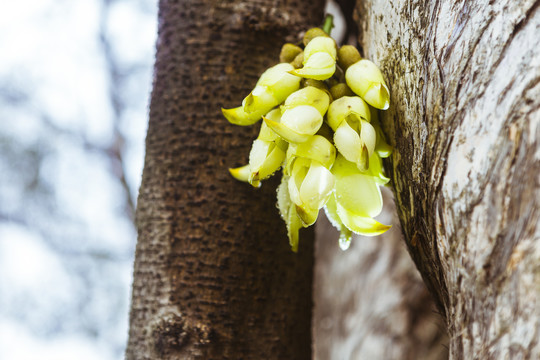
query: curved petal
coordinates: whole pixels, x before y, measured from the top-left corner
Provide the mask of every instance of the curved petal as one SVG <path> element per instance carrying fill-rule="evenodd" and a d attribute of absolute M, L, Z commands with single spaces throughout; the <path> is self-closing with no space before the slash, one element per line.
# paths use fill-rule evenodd
<path fill-rule="evenodd" d="M 299 190 L 299 196 L 302 203 L 302 206 L 311 209 L 319 209 L 323 207 L 332 193 L 334 186 L 334 177 L 328 169 L 316 161 L 312 161 L 308 171 L 303 180 Z"/>
<path fill-rule="evenodd" d="M 389 100 L 390 96 L 389 91 L 384 81 L 382 74 L 377 66 L 369 60 L 363 59 L 352 65 L 347 70 L 345 76 L 347 84 L 354 92 L 360 96 L 369 104 L 378 109 L 387 109 L 389 106 Z"/>
<path fill-rule="evenodd" d="M 330 54 L 323 52 L 316 52 L 304 62 L 304 67 L 290 71 L 291 74 L 305 78 L 308 78 L 318 80 L 325 80 L 329 78 L 334 74 L 336 69 L 335 60 Z"/>
<path fill-rule="evenodd" d="M 315 54 L 321 52 L 328 54 L 335 61 L 337 56 L 337 52 L 336 45 L 335 41 L 330 37 L 324 36 L 319 36 L 312 39 L 306 46 L 304 50 L 304 55 L 305 59 L 309 59 L 311 57 Z"/>
<path fill-rule="evenodd" d="M 282 112 L 293 108 L 300 105 L 309 105 L 314 107 L 320 112 L 321 116 L 324 116 L 327 110 L 330 103 L 330 99 L 326 91 L 317 88 L 313 86 L 306 86 L 306 87 L 294 92 L 286 99 L 284 104 L 281 107 Z"/>
<path fill-rule="evenodd" d="M 344 96 L 333 101 L 330 105 L 327 114 L 328 123 L 333 130 L 335 131 L 341 123 L 344 120 L 352 115 L 357 121 L 364 120 L 369 122 L 371 120 L 371 116 L 368 104 L 358 96 Z"/>
<path fill-rule="evenodd" d="M 319 130 L 323 122 L 323 117 L 315 107 L 307 105 L 299 105 L 282 113 L 281 124 L 300 134 L 313 135 Z"/>
<path fill-rule="evenodd" d="M 335 205 L 337 205 L 337 213 L 345 226 L 350 230 L 360 235 L 369 236 L 374 236 L 379 235 L 387 231 L 391 226 L 382 224 L 373 219 L 369 217 L 360 216 L 349 211 L 342 206 L 341 206 L 339 202 Z"/>
<path fill-rule="evenodd" d="M 376 144 L 377 140 L 377 136 L 375 130 L 375 129 L 369 122 L 361 120 L 360 125 L 360 137 L 363 143 L 367 148 L 370 156 L 372 155 L 375 149 Z"/>
<path fill-rule="evenodd" d="M 363 217 L 373 217 L 378 215 L 382 209 L 382 195 L 374 177 L 360 173 L 355 164 L 346 160 L 341 156 L 338 155 L 331 172 L 335 175 L 335 192 L 337 202 L 351 213 Z"/>
<path fill-rule="evenodd" d="M 332 195 L 324 207 L 325 213 L 328 219 L 335 228 L 340 232 L 339 241 L 340 248 L 343 250 L 347 250 L 350 245 L 352 237 L 352 233 L 343 223 L 337 213 L 337 204 L 335 200 L 335 196 Z"/>
<path fill-rule="evenodd" d="M 265 112 L 261 111 L 257 111 L 249 114 L 244 111 L 243 106 L 235 108 L 227 109 L 222 108 L 222 112 L 225 118 L 231 123 L 235 125 L 246 126 L 251 125 L 255 123 L 261 119 Z"/>
<path fill-rule="evenodd" d="M 262 111 L 265 113 L 267 112 L 279 104 L 279 101 L 275 98 L 273 93 L 271 92 L 269 88 L 265 86 L 257 85 L 249 95 L 244 99 L 243 103 L 244 111 L 248 114 L 254 113 Z"/>
<path fill-rule="evenodd" d="M 307 141 L 311 135 L 301 134 L 297 132 L 292 130 L 286 126 L 281 123 L 276 122 L 264 117 L 263 118 L 266 125 L 282 138 L 289 142 L 294 143 L 299 143 Z"/>
<path fill-rule="evenodd" d="M 317 161 L 323 165 L 329 170 L 335 161 L 336 153 L 336 149 L 326 138 L 320 135 L 313 135 L 309 140 L 303 143 L 293 144 L 288 148 L 288 156 L 291 157 L 295 156 Z"/>
<path fill-rule="evenodd" d="M 249 164 L 248 164 L 241 167 L 235 168 L 229 168 L 229 171 L 232 176 L 239 181 L 248 182 L 249 177 L 251 173 L 250 167 Z"/>
<path fill-rule="evenodd" d="M 296 205 L 295 208 L 298 217 L 301 221 L 303 227 L 308 227 L 314 224 L 316 221 L 318 217 L 319 209 L 316 209 L 310 208 L 306 206 L 300 206 Z"/>
<path fill-rule="evenodd" d="M 356 163 L 359 161 L 362 149 L 363 144 L 359 135 L 356 131 L 352 129 L 348 123 L 345 120 L 336 130 L 334 134 L 334 142 L 336 147 L 343 157 L 349 161 Z"/>

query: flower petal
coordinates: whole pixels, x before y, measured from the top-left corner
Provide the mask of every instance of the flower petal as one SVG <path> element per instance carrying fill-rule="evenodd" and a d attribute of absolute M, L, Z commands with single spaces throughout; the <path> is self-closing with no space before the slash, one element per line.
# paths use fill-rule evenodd
<path fill-rule="evenodd" d="M 382 196 L 378 185 L 373 176 L 363 174 L 359 171 L 354 163 L 348 161 L 343 157 L 338 155 L 331 172 L 335 175 L 335 191 L 337 203 L 344 207 L 350 213 L 363 217 L 373 217 L 378 215 L 382 209 Z"/>
<path fill-rule="evenodd" d="M 326 138 L 320 135 L 312 135 L 306 142 L 297 144 L 291 144 L 287 152 L 287 157 L 292 160 L 295 157 L 300 157 L 316 161 L 322 164 L 329 170 L 335 161 L 336 153 L 336 149 Z M 288 160 L 287 166 L 290 165 Z"/>
<path fill-rule="evenodd" d="M 265 111 L 257 111 L 249 114 L 244 111 L 243 106 L 235 108 L 227 109 L 222 108 L 222 112 L 226 119 L 231 123 L 236 125 L 245 126 L 251 125 L 255 123 L 260 120 L 265 113 Z"/>
<path fill-rule="evenodd" d="M 345 226 L 350 230 L 360 235 L 369 236 L 374 236 L 379 235 L 387 231 L 391 226 L 382 224 L 378 222 L 370 217 L 366 217 L 355 214 L 345 209 L 338 201 L 337 205 L 337 213 Z"/>
<path fill-rule="evenodd" d="M 303 180 L 299 190 L 299 195 L 303 206 L 312 209 L 319 209 L 323 207 L 332 193 L 334 186 L 334 177 L 328 169 L 316 161 L 312 161 L 308 171 Z"/>
<path fill-rule="evenodd" d="M 276 122 L 264 117 L 263 118 L 266 125 L 282 138 L 289 142 L 294 143 L 299 143 L 307 141 L 312 135 L 301 134 L 289 128 L 281 123 Z"/>
<path fill-rule="evenodd" d="M 310 58 L 304 61 L 304 67 L 290 71 L 291 74 L 305 78 L 308 78 L 318 80 L 325 80 L 331 77 L 335 73 L 336 67 L 335 62 L 335 58 L 332 58 L 330 54 L 323 52 L 314 53 Z"/>
<path fill-rule="evenodd" d="M 371 116 L 368 104 L 358 96 L 344 96 L 333 101 L 330 105 L 327 114 L 328 125 L 335 131 L 342 122 L 347 118 L 354 119 L 357 121 L 364 120 L 370 122 Z"/>
<path fill-rule="evenodd" d="M 249 164 L 236 168 L 229 168 L 229 171 L 232 176 L 239 181 L 248 182 L 249 177 L 251 172 Z"/>
<path fill-rule="evenodd" d="M 360 96 L 369 104 L 378 109 L 387 109 L 389 106 L 389 102 L 390 96 L 389 91 L 384 81 L 382 74 L 377 66 L 369 60 L 363 59 L 352 65 L 347 70 L 345 76 L 347 84 L 354 92 Z"/>
<path fill-rule="evenodd" d="M 323 90 L 317 88 L 313 86 L 307 86 L 291 94 L 285 101 L 285 103 L 281 107 L 282 112 L 300 105 L 309 105 L 314 107 L 320 112 L 321 116 L 324 116 L 328 108 L 330 101 L 328 94 Z"/>

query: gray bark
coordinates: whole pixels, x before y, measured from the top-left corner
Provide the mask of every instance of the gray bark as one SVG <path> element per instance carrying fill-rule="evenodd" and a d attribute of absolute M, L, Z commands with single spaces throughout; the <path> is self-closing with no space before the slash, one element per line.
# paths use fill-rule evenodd
<path fill-rule="evenodd" d="M 540 1 L 534 1 L 409 1 L 366 1 L 357 4 L 357 22 L 360 28 L 359 40 L 366 55 L 381 67 L 392 93 L 392 107 L 383 116 L 383 127 L 395 150 L 387 166 L 393 182 L 398 211 L 408 249 L 445 319 L 450 339 L 450 358 L 529 359 L 540 358 L 540 236 L 538 200 L 540 196 L 540 45 Z"/>

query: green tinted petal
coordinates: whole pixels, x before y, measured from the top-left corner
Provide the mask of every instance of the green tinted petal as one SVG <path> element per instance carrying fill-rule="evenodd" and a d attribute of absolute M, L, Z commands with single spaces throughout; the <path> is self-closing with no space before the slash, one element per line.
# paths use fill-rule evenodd
<path fill-rule="evenodd" d="M 370 165 L 367 174 L 373 176 L 375 181 L 380 185 L 384 185 L 388 183 L 390 179 L 385 176 L 381 158 L 376 151 L 371 156 L 369 160 Z"/>
<path fill-rule="evenodd" d="M 319 209 L 313 209 L 306 206 L 305 205 L 301 206 L 296 205 L 295 208 L 298 217 L 301 221 L 303 227 L 307 227 L 313 225 L 316 221 L 318 217 Z"/>
<path fill-rule="evenodd" d="M 222 112 L 226 119 L 231 123 L 237 125 L 244 126 L 251 125 L 255 123 L 261 119 L 265 112 L 259 111 L 249 114 L 244 111 L 243 106 L 235 108 L 227 109 L 222 108 Z"/>
<path fill-rule="evenodd" d="M 335 148 L 325 137 L 318 135 L 314 135 L 307 140 L 306 142 L 298 144 L 292 144 L 288 151 L 288 156 L 294 156 L 301 157 L 317 161 L 323 165 L 328 169 L 330 169 L 335 160 L 336 152 Z"/>
<path fill-rule="evenodd" d="M 383 233 L 388 230 L 391 226 L 382 224 L 373 219 L 369 217 L 360 216 L 351 212 L 346 209 L 338 202 L 337 205 L 337 213 L 345 226 L 350 230 L 360 235 L 369 236 L 374 236 L 379 235 Z"/>
<path fill-rule="evenodd" d="M 326 112 L 330 102 L 330 98 L 326 92 L 313 86 L 307 86 L 291 94 L 285 101 L 284 105 L 281 106 L 281 110 L 282 112 L 300 105 L 308 105 L 312 106 L 318 110 L 323 117 Z"/>
<path fill-rule="evenodd" d="M 320 52 L 328 54 L 335 62 L 337 55 L 336 43 L 332 38 L 324 36 L 318 36 L 320 37 L 313 38 L 306 46 L 304 50 L 304 58 L 307 60 L 316 54 Z"/>
<path fill-rule="evenodd" d="M 302 222 L 297 214 L 295 205 L 291 203 L 290 209 L 288 213 L 289 216 L 287 222 L 287 226 L 289 241 L 293 252 L 297 252 L 299 243 L 299 231 L 303 226 Z"/>
<path fill-rule="evenodd" d="M 357 96 L 344 96 L 338 99 L 337 99 L 330 104 L 327 114 L 328 125 L 335 131 L 340 124 L 347 118 L 356 119 L 357 121 L 364 120 L 369 122 L 371 118 L 369 107 L 366 102 Z"/>
<path fill-rule="evenodd" d="M 291 202 L 288 190 L 288 186 L 289 178 L 284 175 L 280 184 L 277 190 L 277 205 L 280 212 L 281 218 L 285 221 L 290 244 L 293 251 L 296 252 L 298 249 L 299 235 L 299 231 L 302 227 L 302 223 L 299 217 L 297 216 L 295 204 Z"/>
<path fill-rule="evenodd" d="M 267 141 L 275 141 L 281 138 L 270 128 L 268 126 L 264 121 L 263 123 L 262 121 L 260 130 L 257 139 Z M 265 117 L 269 119 L 278 123 L 281 121 L 281 113 L 279 109 L 275 109 L 267 113 Z"/>
<path fill-rule="evenodd" d="M 308 171 L 303 180 L 299 190 L 299 195 L 302 202 L 302 206 L 311 209 L 321 209 L 327 201 L 333 190 L 334 186 L 334 177 L 328 169 L 316 161 L 312 161 Z"/>
<path fill-rule="evenodd" d="M 346 160 L 342 156 L 338 155 L 331 172 L 335 175 L 335 193 L 337 203 L 346 208 L 349 212 L 362 217 L 373 217 L 378 215 L 382 209 L 382 196 L 378 185 L 373 176 L 367 175 L 360 173 L 355 164 Z"/>
<path fill-rule="evenodd" d="M 300 134 L 313 135 L 319 130 L 323 122 L 323 118 L 317 109 L 311 106 L 305 105 L 301 105 L 285 111 L 282 115 L 281 120 L 282 125 Z"/>
<path fill-rule="evenodd" d="M 334 134 L 334 142 L 339 152 L 343 157 L 349 161 L 356 163 L 359 161 L 362 148 L 362 142 L 360 136 L 356 131 L 352 129 L 346 121 L 343 121 L 336 130 Z"/>
<path fill-rule="evenodd" d="M 318 80 L 325 80 L 329 78 L 334 74 L 336 69 L 335 60 L 328 54 L 323 52 L 319 52 L 314 54 L 306 61 L 304 61 L 304 65 L 302 68 L 293 70 L 290 73 L 297 76 Z"/>
<path fill-rule="evenodd" d="M 334 195 L 332 195 L 324 207 L 325 212 L 328 219 L 335 228 L 340 232 L 339 243 L 341 250 L 346 250 L 350 245 L 351 240 L 352 236 L 352 232 L 344 225 L 341 219 L 337 213 L 337 206 Z"/>
<path fill-rule="evenodd" d="M 389 102 L 390 96 L 389 91 L 384 81 L 382 74 L 377 66 L 369 60 L 363 59 L 352 65 L 347 70 L 345 76 L 347 84 L 354 92 L 360 96 L 369 104 L 378 109 L 387 109 L 389 106 Z"/>
<path fill-rule="evenodd" d="M 249 114 L 262 111 L 265 113 L 267 112 L 280 103 L 278 101 L 268 87 L 257 85 L 254 89 L 243 101 L 244 111 Z"/>
<path fill-rule="evenodd" d="M 297 132 L 292 130 L 286 126 L 281 123 L 278 123 L 264 117 L 263 116 L 264 123 L 278 135 L 285 140 L 292 143 L 299 143 L 307 141 L 311 135 L 301 134 Z"/>
<path fill-rule="evenodd" d="M 376 145 L 377 137 L 374 127 L 368 122 L 362 120 L 360 123 L 360 137 L 363 143 L 367 147 L 370 157 L 372 153 L 373 154 Z"/>
<path fill-rule="evenodd" d="M 251 172 L 249 164 L 241 167 L 235 168 L 229 168 L 229 171 L 232 176 L 239 181 L 248 182 L 249 177 Z"/>

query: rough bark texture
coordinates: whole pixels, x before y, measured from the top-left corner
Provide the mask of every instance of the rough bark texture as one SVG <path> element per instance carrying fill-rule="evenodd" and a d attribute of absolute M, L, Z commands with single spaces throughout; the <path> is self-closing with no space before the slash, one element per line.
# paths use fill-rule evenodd
<path fill-rule="evenodd" d="M 359 39 L 366 56 L 380 65 L 391 89 L 393 104 L 383 119 L 383 125 L 395 151 L 387 168 L 393 180 L 397 205 L 408 249 L 446 320 L 450 338 L 450 357 L 458 359 L 540 359 L 540 229 L 539 225 L 540 171 L 540 49 L 538 37 L 540 29 L 540 1 L 517 1 L 379 1 L 367 0 L 358 3 L 356 10 L 361 31 Z"/>
<path fill-rule="evenodd" d="M 215 1 L 161 0 L 159 8 L 159 32 L 145 164 L 137 211 L 138 239 L 135 265 L 129 342 L 126 359 L 311 359 L 311 299 L 313 252 L 313 232 L 302 232 L 299 254 L 290 252 L 284 225 L 275 206 L 275 181 L 266 183 L 258 191 L 231 178 L 226 169 L 246 163 L 251 143 L 258 131 L 257 127 L 243 128 L 228 124 L 221 114 L 220 107 L 237 107 L 264 69 L 278 61 L 279 48 L 287 37 L 297 39 L 299 31 L 322 21 L 322 1 Z"/>
<path fill-rule="evenodd" d="M 314 284 L 315 303 L 314 312 L 314 354 L 316 360 L 351 359 L 442 360 L 448 358 L 447 338 L 444 324 L 418 272 L 407 251 L 401 235 L 401 231 L 389 189 L 384 191 L 385 205 L 379 220 L 386 224 L 395 224 L 391 230 L 379 237 L 355 237 L 349 249 L 344 252 L 339 249 L 337 239 L 339 235 L 328 222 L 321 219 L 317 223 L 315 256 L 316 262 Z"/>

